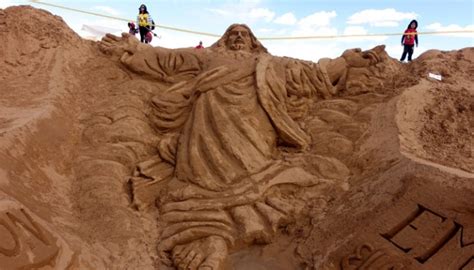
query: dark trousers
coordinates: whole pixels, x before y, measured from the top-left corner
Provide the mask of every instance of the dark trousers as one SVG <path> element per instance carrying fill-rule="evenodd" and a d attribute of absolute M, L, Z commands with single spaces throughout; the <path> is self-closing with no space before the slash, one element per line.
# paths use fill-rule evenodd
<path fill-rule="evenodd" d="M 412 57 L 414 50 L 414 45 L 404 45 L 404 48 L 400 61 L 404 61 L 408 53 L 408 61 L 412 61 Z"/>
<path fill-rule="evenodd" d="M 142 43 L 148 43 L 145 38 L 146 34 L 150 31 L 147 27 L 143 27 L 141 26 L 139 27 L 140 39 Z"/>

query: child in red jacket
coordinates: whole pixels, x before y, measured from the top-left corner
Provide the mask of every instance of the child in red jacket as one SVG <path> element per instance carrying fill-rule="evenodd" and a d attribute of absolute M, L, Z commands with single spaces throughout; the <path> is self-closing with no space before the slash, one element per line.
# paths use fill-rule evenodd
<path fill-rule="evenodd" d="M 417 33 L 416 29 L 418 25 L 418 23 L 416 20 L 412 20 L 405 31 L 403 37 L 402 35 L 401 43 L 404 48 L 400 61 L 404 61 L 408 53 L 408 61 L 412 61 L 412 57 L 414 50 L 414 45 L 418 46 L 418 40 Z"/>

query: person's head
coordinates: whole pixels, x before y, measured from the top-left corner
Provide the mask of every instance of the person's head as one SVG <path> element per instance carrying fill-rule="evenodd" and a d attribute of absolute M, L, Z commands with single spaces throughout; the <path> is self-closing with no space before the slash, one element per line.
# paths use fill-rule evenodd
<path fill-rule="evenodd" d="M 202 45 L 203 44 L 202 41 L 199 41 L 199 45 Z"/>
<path fill-rule="evenodd" d="M 254 35 L 251 30 L 247 25 L 243 24 L 234 24 L 229 26 L 224 34 L 216 43 L 211 46 L 212 48 L 216 48 L 232 50 L 237 51 L 244 51 L 256 53 L 267 53 L 267 49 L 260 43 Z"/>
<path fill-rule="evenodd" d="M 415 20 L 412 20 L 408 26 L 408 28 L 415 29 L 417 28 L 418 24 L 419 23 Z"/>
<path fill-rule="evenodd" d="M 139 9 L 139 13 L 148 13 L 146 5 L 142 4 L 143 5 L 140 5 Z"/>

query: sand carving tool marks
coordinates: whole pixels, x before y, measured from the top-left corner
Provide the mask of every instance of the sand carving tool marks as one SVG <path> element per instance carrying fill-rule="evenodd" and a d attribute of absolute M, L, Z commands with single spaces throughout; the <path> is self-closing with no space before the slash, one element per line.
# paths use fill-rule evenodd
<path fill-rule="evenodd" d="M 107 86 L 100 89 L 108 98 L 99 99 L 90 106 L 88 112 L 83 115 L 81 122 L 83 130 L 81 148 L 75 163 L 77 205 L 80 210 L 81 232 L 86 240 L 95 248 L 109 252 L 108 258 L 104 260 L 106 265 L 116 264 L 129 265 L 133 268 L 148 269 L 152 267 L 153 263 L 148 241 L 151 235 L 155 235 L 155 213 L 138 213 L 131 208 L 127 182 L 134 167 L 141 160 L 154 154 L 153 147 L 156 143 L 158 136 L 148 122 L 146 116 L 148 107 L 146 102 L 150 97 L 150 85 L 145 81 L 130 80 L 118 66 L 104 67 L 103 62 L 91 63 L 91 82 Z M 103 76 L 104 69 L 109 76 Z M 115 239 L 112 243 L 109 239 Z"/>
<path fill-rule="evenodd" d="M 377 211 L 381 215 L 371 218 L 367 217 L 368 222 L 364 228 L 353 232 L 354 237 L 349 236 L 344 245 L 340 245 L 323 267 L 327 266 L 336 260 L 343 269 L 393 269 L 435 269 L 446 269 L 450 270 L 471 269 L 473 265 L 472 259 L 474 255 L 474 238 L 473 234 L 474 224 L 474 206 L 469 199 L 473 194 L 465 189 L 461 197 L 457 188 L 448 188 L 427 179 L 410 177 L 405 182 L 407 192 L 403 193 L 395 202 L 379 207 L 384 211 Z M 442 193 L 447 200 L 440 203 L 434 202 L 432 198 L 439 198 Z M 451 176 L 451 181 L 455 181 L 455 177 Z"/>
<path fill-rule="evenodd" d="M 153 128 L 147 117 L 150 109 L 149 101 L 154 94 L 160 90 L 155 83 L 138 78 L 122 67 L 118 59 L 112 59 L 100 52 L 102 44 L 94 44 L 96 56 L 88 60 L 86 69 L 82 70 L 81 76 L 88 79 L 82 81 L 82 88 L 89 89 L 88 103 L 80 118 L 80 129 L 82 136 L 74 164 L 75 179 L 73 192 L 80 225 L 78 230 L 82 238 L 90 247 L 91 252 L 100 254 L 105 265 L 119 265 L 137 269 L 153 269 L 153 257 L 156 252 L 151 241 L 157 237 L 155 221 L 157 210 L 137 213 L 131 206 L 128 180 L 137 163 L 157 154 L 155 146 L 159 140 L 159 136 Z"/>
<path fill-rule="evenodd" d="M 365 243 L 355 249 L 354 253 L 349 255 L 341 260 L 341 270 L 377 270 L 381 269 L 388 270 L 399 270 L 406 269 L 404 265 L 397 261 L 396 257 L 389 253 L 385 250 L 381 249 L 375 249 L 371 244 Z"/>
<path fill-rule="evenodd" d="M 0 193 L 0 269 L 35 269 L 48 266 L 57 269 L 66 269 L 72 260 L 73 254 L 66 242 L 53 230 L 51 226 L 31 212 L 25 207 L 18 202 Z"/>

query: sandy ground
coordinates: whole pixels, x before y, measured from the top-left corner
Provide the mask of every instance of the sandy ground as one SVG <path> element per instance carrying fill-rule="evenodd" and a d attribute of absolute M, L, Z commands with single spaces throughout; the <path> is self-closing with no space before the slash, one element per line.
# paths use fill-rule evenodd
<path fill-rule="evenodd" d="M 0 269 L 161 269 L 156 248 L 160 230 L 155 209 L 138 211 L 132 206 L 127 182 L 137 163 L 155 154 L 153 148 L 160 140 L 149 120 L 151 97 L 166 87 L 165 83 L 147 80 L 123 68 L 117 60 L 101 53 L 97 43 L 80 39 L 58 16 L 30 7 L 12 7 L 0 12 Z M 256 245 L 231 253 L 226 269 L 474 269 L 474 85 L 474 47 L 455 51 L 428 51 L 409 64 L 391 63 L 392 74 L 370 91 L 348 91 L 335 98 L 314 102 L 303 125 L 313 139 L 309 150 L 299 155 L 281 148 L 282 158 L 313 173 L 332 180 L 341 187 L 319 197 L 311 197 L 311 189 L 304 191 L 310 202 L 297 221 L 279 229 L 277 238 L 269 245 Z M 428 72 L 443 75 L 443 81 L 428 79 Z M 18 25 L 18 15 L 23 18 Z"/>

